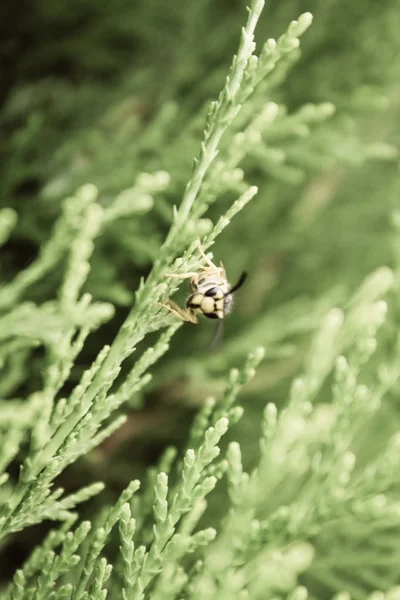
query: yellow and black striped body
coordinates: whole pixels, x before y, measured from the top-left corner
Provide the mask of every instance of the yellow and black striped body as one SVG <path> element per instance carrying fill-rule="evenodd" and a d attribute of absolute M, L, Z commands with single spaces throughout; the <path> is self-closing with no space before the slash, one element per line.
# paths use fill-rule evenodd
<path fill-rule="evenodd" d="M 229 291 L 229 285 L 227 281 L 221 277 L 215 275 L 212 277 L 206 276 L 195 282 L 192 281 L 192 293 L 188 299 L 186 305 L 188 310 L 194 315 L 202 314 L 207 317 L 213 319 L 222 319 L 230 310 L 232 302 L 232 297 Z"/>

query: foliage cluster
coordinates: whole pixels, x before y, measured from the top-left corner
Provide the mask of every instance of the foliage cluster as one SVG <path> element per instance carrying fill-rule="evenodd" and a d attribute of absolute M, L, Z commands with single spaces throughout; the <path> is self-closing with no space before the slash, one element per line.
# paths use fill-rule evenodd
<path fill-rule="evenodd" d="M 300 16 L 293 20 L 300 3 L 252 1 L 243 28 L 243 2 L 167 2 L 118 0 L 112 8 L 90 1 L 61 4 L 37 0 L 31 14 L 20 19 L 14 35 L 33 41 L 30 51 L 14 44 L 14 64 L 6 78 L 0 121 L 4 132 L 0 224 L 2 284 L 0 290 L 0 547 L 4 569 L 0 598 L 6 600 L 83 600 L 109 598 L 164 600 L 306 600 L 395 600 L 400 598 L 400 535 L 399 414 L 400 339 L 398 331 L 400 246 L 399 241 L 398 110 L 398 2 L 311 2 Z M 160 305 L 177 292 L 184 303 L 179 281 L 164 274 L 197 271 L 201 264 L 196 238 L 224 262 L 230 277 L 245 269 L 251 273 L 226 324 L 225 339 L 216 351 L 209 349 L 213 328 L 181 323 Z"/>

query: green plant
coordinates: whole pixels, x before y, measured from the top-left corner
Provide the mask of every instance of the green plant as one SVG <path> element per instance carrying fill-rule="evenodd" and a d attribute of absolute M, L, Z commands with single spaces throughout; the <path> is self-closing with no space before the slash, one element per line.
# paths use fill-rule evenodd
<path fill-rule="evenodd" d="M 197 99 L 181 90 L 200 56 L 185 57 L 187 69 L 176 66 L 167 85 L 148 98 L 150 117 L 142 116 L 144 99 L 129 99 L 128 92 L 151 78 L 146 69 L 120 75 L 118 91 L 104 95 L 100 121 L 71 126 L 67 143 L 51 156 L 47 174 L 43 157 L 31 153 L 37 139 L 44 139 L 46 115 L 55 110 L 55 125 L 46 150 L 50 153 L 65 106 L 45 110 L 48 90 L 46 80 L 35 90 L 22 85 L 3 109 L 3 123 L 13 123 L 30 105 L 38 108 L 11 137 L 14 153 L 5 178 L 5 190 L 16 207 L 0 211 L 0 241 L 5 245 L 4 280 L 0 293 L 0 370 L 1 497 L 0 532 L 4 551 L 31 526 L 51 522 L 51 529 L 4 586 L 0 598 L 11 599 L 150 598 L 224 599 L 397 598 L 399 543 L 397 396 L 399 374 L 397 214 L 395 210 L 397 139 L 377 142 L 364 126 L 363 110 L 397 108 L 388 98 L 395 90 L 391 73 L 386 73 L 387 96 L 377 85 L 364 88 L 357 79 L 346 99 L 334 93 L 335 105 L 317 93 L 303 105 L 301 84 L 297 86 L 300 101 L 291 106 L 289 88 L 282 86 L 299 59 L 299 39 L 311 24 L 311 13 L 304 13 L 276 40 L 268 39 L 256 54 L 254 34 L 265 0 L 253 0 L 225 84 L 206 112 L 202 101 L 213 82 L 204 77 L 197 88 Z M 184 326 L 161 306 L 180 286 L 165 274 L 199 270 L 198 236 L 206 250 L 216 244 L 230 259 L 232 268 L 255 265 L 222 347 L 215 353 L 207 348 L 207 327 Z M 154 467 L 123 455 L 124 431 L 131 432 L 136 419 L 143 426 L 133 431 L 164 447 Z M 19 271 L 12 262 L 13 246 L 23 239 L 40 246 L 36 258 Z M 34 208 L 21 208 L 21 188 L 33 174 L 42 183 Z M 333 260 L 331 256 L 345 221 L 360 220 Z M 187 413 L 177 433 L 172 423 L 184 406 L 197 409 L 187 437 Z M 181 13 L 188 37 L 198 16 L 192 2 Z M 379 218 L 384 224 L 375 237 L 374 253 L 365 253 L 367 233 Z M 75 98 L 75 108 L 98 93 L 94 84 Z M 34 211 L 56 221 L 49 237 Z M 394 116 L 389 112 L 373 112 L 376 123 L 392 124 Z M 177 340 L 193 339 L 190 350 L 170 347 Z M 360 217 L 365 185 L 371 199 Z M 246 409 L 235 402 L 245 385 Z M 383 190 L 388 198 L 383 207 L 373 201 Z M 164 443 L 164 426 L 179 449 Z M 354 207 L 340 200 L 356 190 Z M 145 405 L 159 394 L 162 405 Z M 56 97 L 65 88 L 53 82 Z M 197 155 L 199 132 L 206 125 Z M 117 449 L 106 446 L 111 435 Z M 196 154 L 192 168 L 186 157 Z M 198 9 L 205 18 L 208 7 Z"/>

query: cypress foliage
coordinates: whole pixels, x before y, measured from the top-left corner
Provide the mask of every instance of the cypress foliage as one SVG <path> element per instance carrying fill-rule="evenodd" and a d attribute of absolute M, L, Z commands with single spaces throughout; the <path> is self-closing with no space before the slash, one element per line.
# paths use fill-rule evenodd
<path fill-rule="evenodd" d="M 38 0 L 28 8 L 21 1 L 9 8 L 1 48 L 5 75 L 0 95 L 1 151 L 0 422 L 0 599 L 9 600 L 184 600 L 395 600 L 400 597 L 399 392 L 400 361 L 399 312 L 399 198 L 398 2 L 324 2 L 299 3 L 252 0 L 246 12 L 243 2 L 117 0 L 111 7 L 88 0 L 63 4 Z M 185 275 L 201 273 L 206 262 L 201 247 L 214 262 L 223 261 L 231 284 L 248 272 L 219 342 L 213 345 L 214 324 L 200 316 L 198 325 L 184 322 L 167 309 L 170 297 L 185 306 Z"/>

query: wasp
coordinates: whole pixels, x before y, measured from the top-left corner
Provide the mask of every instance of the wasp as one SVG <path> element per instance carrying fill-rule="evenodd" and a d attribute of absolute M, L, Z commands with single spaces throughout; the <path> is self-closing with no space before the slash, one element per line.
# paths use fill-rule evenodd
<path fill-rule="evenodd" d="M 191 272 L 180 274 L 166 274 L 164 276 L 181 279 L 191 279 L 190 285 L 191 293 L 187 300 L 185 309 L 183 309 L 174 302 L 169 299 L 168 304 L 161 304 L 176 316 L 182 320 L 197 324 L 198 322 L 197 316 L 202 315 L 211 319 L 219 319 L 221 323 L 227 313 L 231 312 L 233 299 L 232 294 L 242 286 L 247 276 L 246 272 L 242 273 L 237 283 L 232 287 L 229 285 L 224 267 L 221 261 L 219 268 L 215 265 L 205 253 L 201 245 L 200 239 L 197 242 L 200 254 L 206 263 L 206 266 L 201 266 L 198 272 Z"/>

